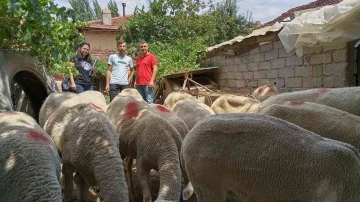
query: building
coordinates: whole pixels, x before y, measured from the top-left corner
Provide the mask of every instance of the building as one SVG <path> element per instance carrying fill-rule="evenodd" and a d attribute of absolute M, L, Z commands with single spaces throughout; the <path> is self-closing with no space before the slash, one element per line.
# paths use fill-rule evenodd
<path fill-rule="evenodd" d="M 132 15 L 128 15 L 126 16 L 125 12 L 125 8 L 126 4 L 123 2 L 123 16 L 111 18 L 111 10 L 107 9 L 102 10 L 102 19 L 98 20 L 90 21 L 88 27 L 79 28 L 80 32 L 84 35 L 86 41 L 91 44 L 91 53 L 93 57 L 103 60 L 107 60 L 108 56 L 113 53 L 117 51 L 116 42 L 116 38 L 119 33 L 119 26 L 122 24 L 127 22 L 128 18 L 132 18 Z"/>
<path fill-rule="evenodd" d="M 123 12 L 122 16 L 111 18 L 111 10 L 107 9 L 102 10 L 102 19 L 98 20 L 90 21 L 88 27 L 79 28 L 79 30 L 84 36 L 86 41 L 91 44 L 91 48 L 90 52 L 93 59 L 98 59 L 101 61 L 107 61 L 109 56 L 117 51 L 116 42 L 117 37 L 119 33 L 119 28 L 122 24 L 127 22 L 128 19 L 132 17 L 132 15 L 125 15 L 125 9 L 126 5 L 127 4 L 123 3 Z M 94 83 L 94 89 L 98 90 L 101 92 L 103 92 L 105 88 L 105 77 L 96 77 Z"/>
<path fill-rule="evenodd" d="M 246 36 L 239 36 L 229 41 L 208 48 L 205 54 L 205 58 L 202 64 L 203 67 L 210 67 L 215 66 L 219 67 L 215 75 L 215 80 L 219 85 L 221 90 L 229 92 L 248 94 L 258 87 L 267 83 L 275 83 L 281 92 L 285 92 L 312 88 L 327 87 L 341 87 L 358 85 L 359 78 L 356 60 L 356 50 L 354 47 L 355 41 L 353 41 L 334 46 L 323 46 L 310 48 L 299 58 L 294 51 L 287 53 L 277 34 L 284 28 L 286 23 L 280 20 L 291 20 L 303 10 L 311 10 L 338 3 L 341 0 L 319 0 L 306 5 L 291 9 L 274 20 L 264 24 L 261 28 Z"/>

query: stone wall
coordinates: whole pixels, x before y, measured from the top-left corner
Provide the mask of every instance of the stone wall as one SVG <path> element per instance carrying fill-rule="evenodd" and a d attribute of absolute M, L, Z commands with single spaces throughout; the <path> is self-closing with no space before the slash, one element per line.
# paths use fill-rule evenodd
<path fill-rule="evenodd" d="M 206 59 L 202 65 L 206 67 L 213 66 L 220 67 L 216 74 L 215 78 L 219 85 L 221 90 L 246 94 L 251 92 L 256 88 L 267 83 L 272 83 L 276 82 L 276 86 L 279 88 L 280 92 L 292 91 L 304 89 L 323 87 L 344 87 L 354 84 L 354 78 L 351 76 L 354 71 L 355 65 L 349 65 L 348 48 L 347 44 L 334 47 L 325 47 L 311 48 L 301 57 L 297 57 L 294 51 L 287 53 L 280 41 L 275 41 L 258 47 L 241 55 L 231 56 L 216 56 Z M 352 64 L 354 61 L 350 61 Z"/>

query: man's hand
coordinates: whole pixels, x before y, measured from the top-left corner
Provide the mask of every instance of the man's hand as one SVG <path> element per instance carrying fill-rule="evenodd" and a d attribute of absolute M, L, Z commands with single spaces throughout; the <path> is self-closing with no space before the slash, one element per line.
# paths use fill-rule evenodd
<path fill-rule="evenodd" d="M 152 81 L 150 81 L 148 85 L 148 87 L 154 87 L 154 82 Z"/>
<path fill-rule="evenodd" d="M 136 80 L 134 83 L 134 87 L 136 87 L 137 83 L 136 85 Z"/>
<path fill-rule="evenodd" d="M 108 83 L 105 87 L 105 91 L 108 92 L 109 92 L 109 88 L 110 90 L 109 85 Z"/>

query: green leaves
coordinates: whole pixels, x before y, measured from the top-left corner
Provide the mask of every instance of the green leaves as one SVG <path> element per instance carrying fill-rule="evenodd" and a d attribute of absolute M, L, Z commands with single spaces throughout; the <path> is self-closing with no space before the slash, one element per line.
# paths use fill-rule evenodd
<path fill-rule="evenodd" d="M 0 31 L 0 48 L 5 49 L 9 49 L 17 51 L 27 51 L 32 56 L 36 58 L 44 65 L 49 68 L 61 67 L 58 65 L 68 61 L 70 57 L 74 54 L 74 49 L 79 42 L 83 40 L 83 38 L 76 28 L 75 24 L 70 21 L 73 17 L 65 7 L 57 8 L 51 0 L 6 0 L 7 9 L 3 9 L 4 2 L 0 2 L 0 23 L 3 29 L 0 30 L 9 30 L 10 36 L 6 37 L 6 31 Z"/>
<path fill-rule="evenodd" d="M 204 48 L 232 39 L 241 34 L 247 34 L 253 25 L 251 15 L 237 15 L 237 9 L 236 0 L 227 0 L 215 5 L 198 0 L 194 1 L 180 0 L 158 0 L 150 2 L 149 11 L 145 11 L 144 8 L 135 10 L 134 17 L 128 20 L 127 24 L 119 26 L 119 33 L 124 35 L 126 42 L 134 44 L 137 48 L 139 40 L 146 40 L 150 46 L 150 51 L 154 53 L 158 59 L 158 80 L 168 74 L 198 68 L 202 56 L 197 53 L 206 49 Z M 205 9 L 208 5 L 209 9 Z"/>

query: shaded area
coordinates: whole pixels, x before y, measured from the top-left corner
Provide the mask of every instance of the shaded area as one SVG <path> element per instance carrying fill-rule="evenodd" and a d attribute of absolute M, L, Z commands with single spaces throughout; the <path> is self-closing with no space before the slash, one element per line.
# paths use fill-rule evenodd
<path fill-rule="evenodd" d="M 16 74 L 13 78 L 10 85 L 11 98 L 13 105 L 13 110 L 20 111 L 26 113 L 30 115 L 38 122 L 39 118 L 39 112 L 42 104 L 45 100 L 48 94 L 46 90 L 41 82 L 37 77 L 30 73 L 25 71 L 21 71 Z"/>

